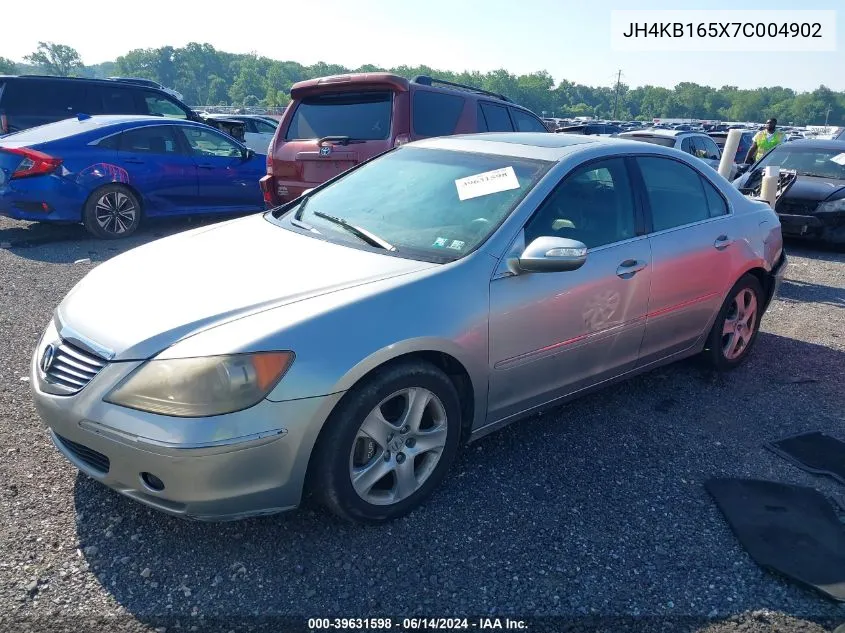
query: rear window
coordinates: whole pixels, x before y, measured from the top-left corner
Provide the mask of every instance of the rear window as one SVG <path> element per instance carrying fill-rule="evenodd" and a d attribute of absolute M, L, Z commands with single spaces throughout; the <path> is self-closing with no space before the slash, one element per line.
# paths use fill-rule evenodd
<path fill-rule="evenodd" d="M 654 136 L 644 135 L 625 135 L 620 137 L 628 140 L 632 140 L 654 144 L 666 147 L 674 147 L 675 143 L 675 138 L 671 137 Z"/>
<path fill-rule="evenodd" d="M 416 135 L 428 137 L 451 135 L 455 132 L 457 124 L 465 105 L 465 98 L 455 95 L 420 90 L 416 90 L 413 99 L 413 129 Z"/>
<path fill-rule="evenodd" d="M 304 98 L 297 106 L 285 136 L 285 140 L 298 140 L 315 139 L 331 136 L 345 136 L 355 140 L 381 140 L 389 137 L 392 115 L 392 91 L 372 91 L 356 93 L 347 92 L 322 94 Z"/>

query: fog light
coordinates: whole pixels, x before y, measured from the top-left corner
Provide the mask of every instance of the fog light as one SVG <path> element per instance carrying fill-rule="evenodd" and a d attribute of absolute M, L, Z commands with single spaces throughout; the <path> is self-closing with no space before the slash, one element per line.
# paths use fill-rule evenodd
<path fill-rule="evenodd" d="M 140 473 L 140 475 L 143 482 L 151 489 L 158 492 L 164 490 L 165 486 L 163 482 L 159 478 L 152 474 L 147 472 Z"/>

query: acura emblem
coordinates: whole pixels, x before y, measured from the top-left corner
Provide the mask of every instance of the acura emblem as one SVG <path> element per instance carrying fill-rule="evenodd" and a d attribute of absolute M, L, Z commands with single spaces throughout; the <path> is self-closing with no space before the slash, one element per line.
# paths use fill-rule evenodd
<path fill-rule="evenodd" d="M 40 366 L 43 372 L 47 373 L 51 366 L 53 362 L 55 353 L 55 348 L 53 344 L 48 344 L 45 349 L 41 357 Z"/>
<path fill-rule="evenodd" d="M 328 156 L 330 155 L 332 150 L 331 146 L 324 146 L 320 148 L 320 152 L 319 152 L 321 156 Z"/>

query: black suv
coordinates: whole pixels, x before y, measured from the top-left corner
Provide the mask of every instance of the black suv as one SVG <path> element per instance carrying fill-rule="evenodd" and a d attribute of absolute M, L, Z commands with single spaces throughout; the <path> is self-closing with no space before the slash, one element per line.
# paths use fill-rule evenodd
<path fill-rule="evenodd" d="M 11 133 L 75 116 L 81 113 L 93 115 L 104 114 L 129 114 L 152 115 L 196 121 L 216 127 L 242 141 L 244 137 L 244 126 L 242 122 L 226 119 L 206 120 L 175 97 L 160 89 L 120 79 L 93 79 L 30 75 L 10 76 L 0 76 L 0 135 Z"/>

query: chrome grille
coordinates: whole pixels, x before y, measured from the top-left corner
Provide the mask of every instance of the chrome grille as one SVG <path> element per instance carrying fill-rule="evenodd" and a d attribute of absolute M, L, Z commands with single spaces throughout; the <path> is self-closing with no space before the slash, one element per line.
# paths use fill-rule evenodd
<path fill-rule="evenodd" d="M 69 395 L 76 393 L 87 385 L 107 363 L 104 359 L 70 344 L 66 341 L 61 341 L 56 348 L 52 363 L 45 373 L 47 380 L 61 387 Z"/>

